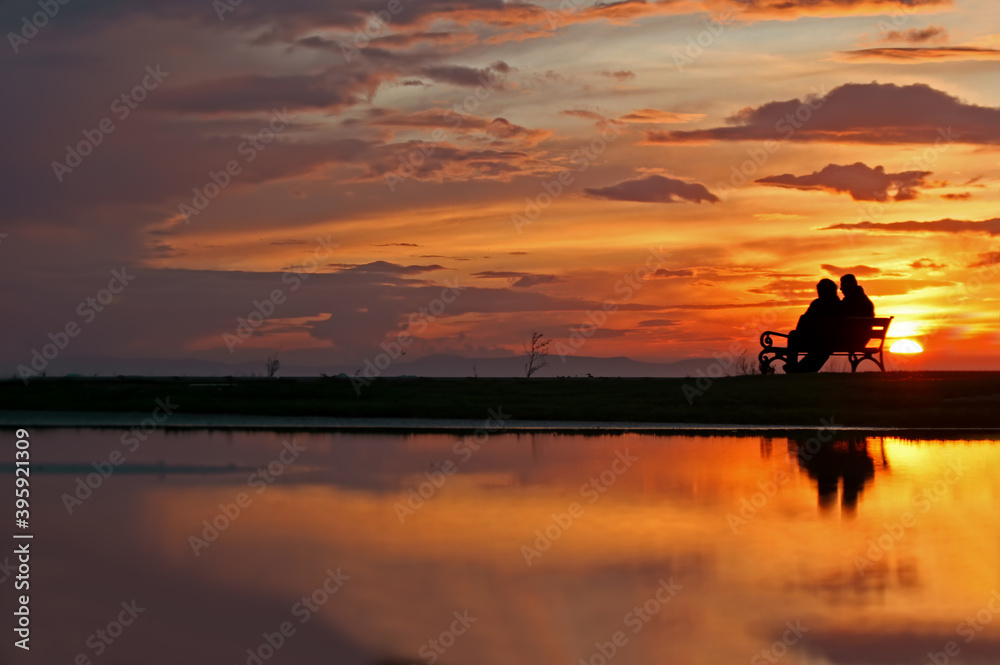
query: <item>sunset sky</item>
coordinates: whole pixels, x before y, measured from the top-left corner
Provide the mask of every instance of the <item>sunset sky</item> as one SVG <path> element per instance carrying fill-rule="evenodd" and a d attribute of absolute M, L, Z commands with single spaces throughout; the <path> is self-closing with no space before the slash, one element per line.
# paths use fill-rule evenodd
<path fill-rule="evenodd" d="M 896 316 L 889 337 L 918 339 L 928 351 L 912 367 L 1000 369 L 1000 212 L 1000 77 L 1000 11 L 992 0 L 731 0 L 504 2 L 496 0 L 255 0 L 71 1 L 44 14 L 37 1 L 0 5 L 4 149 L 0 155 L 0 270 L 5 321 L 0 331 L 0 369 L 11 373 L 72 323 L 79 327 L 59 355 L 250 361 L 279 349 L 288 363 L 357 366 L 408 330 L 408 359 L 441 352 L 477 357 L 518 354 L 534 329 L 566 345 L 578 329 L 574 354 L 660 361 L 709 356 L 739 343 L 756 354 L 759 330 L 792 328 L 821 278 L 855 272 L 880 314 Z M 251 334 L 240 336 L 237 320 L 259 309 L 271 311 Z M 103 288 L 118 292 L 101 304 Z"/>

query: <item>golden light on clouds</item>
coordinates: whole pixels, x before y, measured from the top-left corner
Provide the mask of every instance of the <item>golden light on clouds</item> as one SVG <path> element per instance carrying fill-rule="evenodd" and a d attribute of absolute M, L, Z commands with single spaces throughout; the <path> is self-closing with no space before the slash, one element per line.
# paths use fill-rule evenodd
<path fill-rule="evenodd" d="M 982 0 L 763 0 L 754 3 L 720 0 L 568 6 L 554 3 L 402 3 L 389 24 L 372 23 L 370 3 L 305 1 L 269 11 L 242 4 L 216 24 L 182 1 L 171 16 L 193 36 L 181 47 L 170 42 L 144 2 L 95 16 L 98 32 L 74 13 L 59 16 L 69 40 L 37 37 L 11 71 L 10 88 L 24 91 L 11 111 L 12 136 L 0 172 L 13 175 L 0 207 L 6 238 L 0 247 L 14 293 L 29 289 L 10 318 L 24 323 L 4 341 L 15 367 L 58 324 L 37 311 L 70 311 L 114 264 L 145 270 L 116 310 L 116 324 L 80 343 L 82 355 L 147 358 L 152 347 L 164 356 L 244 364 L 268 347 L 296 348 L 299 367 L 353 367 L 391 341 L 450 278 L 467 287 L 462 298 L 421 333 L 417 348 L 478 358 L 517 354 L 532 329 L 550 330 L 558 342 L 606 297 L 623 308 L 580 350 L 583 355 L 668 362 L 710 356 L 740 340 L 739 330 L 767 311 L 775 330 L 790 330 L 814 296 L 817 280 L 854 272 L 881 316 L 894 316 L 889 342 L 937 334 L 931 359 L 943 370 L 958 356 L 976 356 L 969 366 L 999 366 L 995 312 L 1000 296 L 1000 187 L 1000 93 L 988 77 L 997 50 L 996 4 Z M 59 183 L 49 165 L 87 135 L 129 78 L 127 62 L 157 62 L 170 53 L 169 78 Z M 287 289 L 288 302 L 231 355 L 221 336 L 277 287 Z M 667 259 L 625 301 L 614 285 L 641 265 L 651 247 L 662 248 Z M 214 194 L 189 222 L 180 206 L 210 185 Z M 44 65 L 67 55 L 86 65 L 71 74 Z M 292 119 L 286 131 L 268 129 L 276 108 Z M 288 270 L 310 275 L 294 293 L 283 279 Z M 240 151 L 249 136 L 260 137 L 260 150 Z"/>

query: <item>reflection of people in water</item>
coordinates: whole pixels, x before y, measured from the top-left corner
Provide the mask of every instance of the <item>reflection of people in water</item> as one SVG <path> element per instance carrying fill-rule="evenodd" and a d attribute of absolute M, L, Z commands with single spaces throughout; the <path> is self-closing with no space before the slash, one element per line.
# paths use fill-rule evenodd
<path fill-rule="evenodd" d="M 836 439 L 827 443 L 821 443 L 816 439 L 809 440 L 809 435 L 790 436 L 789 443 L 795 446 L 800 467 L 807 471 L 810 477 L 817 482 L 819 506 L 824 509 L 830 509 L 834 506 L 842 479 L 841 508 L 846 513 L 852 513 L 856 510 L 857 504 L 866 482 L 874 477 L 875 463 L 868 450 L 867 438 L 863 436 L 852 436 Z"/>

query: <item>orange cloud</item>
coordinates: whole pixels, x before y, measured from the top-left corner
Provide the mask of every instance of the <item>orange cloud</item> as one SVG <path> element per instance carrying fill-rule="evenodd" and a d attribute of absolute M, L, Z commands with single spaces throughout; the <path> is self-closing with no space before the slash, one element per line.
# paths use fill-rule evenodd
<path fill-rule="evenodd" d="M 620 81 L 627 81 L 635 78 L 637 76 L 632 71 L 626 70 L 613 71 L 601 70 L 601 75 Z"/>
<path fill-rule="evenodd" d="M 987 48 L 955 46 L 957 47 L 893 47 L 875 48 L 850 51 L 842 53 L 850 60 L 860 60 L 899 63 L 916 63 L 928 61 L 959 60 L 992 60 L 1000 58 L 1000 50 Z"/>
<path fill-rule="evenodd" d="M 983 233 L 993 236 L 1000 235 L 1000 217 L 987 220 L 974 221 L 947 219 L 932 221 L 911 221 L 880 223 L 868 221 L 850 224 L 846 223 L 838 224 L 826 227 L 822 230 L 835 230 L 840 229 L 861 230 L 890 233 Z"/>
<path fill-rule="evenodd" d="M 621 122 L 662 124 L 681 123 L 693 122 L 702 118 L 705 114 L 691 114 L 677 113 L 649 108 L 644 108 L 633 111 L 616 119 Z"/>
<path fill-rule="evenodd" d="M 912 28 L 905 30 L 892 30 L 887 32 L 880 41 L 884 43 L 901 42 L 917 44 L 918 43 L 947 41 L 948 32 L 944 27 L 933 25 L 926 28 Z"/>
<path fill-rule="evenodd" d="M 888 200 L 901 201 L 910 200 L 917 197 L 917 187 L 924 185 L 926 177 L 932 173 L 928 171 L 909 171 L 898 173 L 886 173 L 882 166 L 872 168 L 859 162 L 851 165 L 840 165 L 830 164 L 820 171 L 804 176 L 785 174 L 758 179 L 756 182 L 763 184 L 803 190 L 821 190 L 849 193 L 854 200 L 869 201 L 884 201 Z"/>
<path fill-rule="evenodd" d="M 845 274 L 853 274 L 857 276 L 866 277 L 876 275 L 882 272 L 880 268 L 864 265 L 857 265 L 848 267 L 844 267 L 828 264 L 821 264 L 821 268 L 832 275 L 839 277 Z"/>
<path fill-rule="evenodd" d="M 934 270 L 939 270 L 948 267 L 943 264 L 939 264 L 928 258 L 922 258 L 910 264 L 911 268 L 919 270 L 923 269 Z"/>

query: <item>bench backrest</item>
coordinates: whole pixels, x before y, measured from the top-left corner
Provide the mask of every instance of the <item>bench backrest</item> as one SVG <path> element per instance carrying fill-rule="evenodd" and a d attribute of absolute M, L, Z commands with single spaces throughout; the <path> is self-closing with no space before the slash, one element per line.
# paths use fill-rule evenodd
<path fill-rule="evenodd" d="M 873 339 L 878 341 L 878 349 L 882 348 L 890 324 L 894 317 L 849 317 L 845 320 L 848 322 L 848 329 L 859 336 L 859 338 L 867 334 L 869 339 L 864 343 L 865 348 Z"/>

